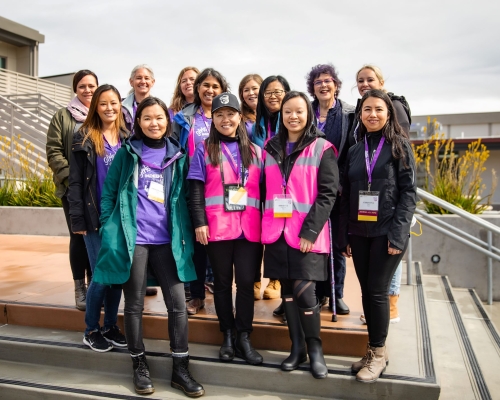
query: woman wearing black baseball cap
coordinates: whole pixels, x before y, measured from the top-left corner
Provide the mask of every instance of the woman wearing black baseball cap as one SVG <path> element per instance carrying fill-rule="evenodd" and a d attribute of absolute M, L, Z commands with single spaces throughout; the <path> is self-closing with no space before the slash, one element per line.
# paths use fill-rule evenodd
<path fill-rule="evenodd" d="M 250 342 L 254 312 L 253 286 L 255 274 L 262 260 L 262 246 L 260 242 L 261 228 L 260 186 L 262 167 L 262 153 L 260 148 L 249 141 L 242 118 L 239 102 L 235 95 L 228 93 L 222 93 L 214 98 L 212 104 L 212 120 L 209 137 L 198 145 L 193 156 L 187 178 L 190 182 L 192 214 L 197 241 L 206 247 L 214 275 L 214 300 L 216 311 L 224 338 L 218 357 L 223 361 L 231 361 L 235 356 L 241 358 L 254 365 L 262 363 L 262 357 L 252 346 Z M 237 289 L 234 315 L 232 299 L 233 265 Z M 236 330 L 236 341 L 233 337 Z"/>

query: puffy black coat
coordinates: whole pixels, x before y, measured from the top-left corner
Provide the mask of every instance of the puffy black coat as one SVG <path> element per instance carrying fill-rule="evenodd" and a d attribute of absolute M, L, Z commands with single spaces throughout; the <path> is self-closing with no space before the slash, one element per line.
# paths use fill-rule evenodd
<path fill-rule="evenodd" d="M 386 141 L 383 146 L 373 171 L 372 178 L 371 191 L 379 191 L 379 203 L 378 218 L 376 222 L 358 221 L 359 191 L 368 191 L 368 178 L 366 170 L 364 140 L 351 147 L 348 153 L 343 178 L 340 217 L 339 247 L 343 249 L 347 246 L 349 234 L 367 237 L 373 237 L 386 235 L 393 246 L 402 250 L 409 234 L 411 221 L 416 207 L 416 168 L 412 150 L 409 141 L 405 142 L 406 161 L 407 167 L 405 167 L 403 158 L 398 160 L 393 158 L 391 144 Z M 380 132 L 367 135 L 370 153 L 373 154 L 381 138 Z"/>

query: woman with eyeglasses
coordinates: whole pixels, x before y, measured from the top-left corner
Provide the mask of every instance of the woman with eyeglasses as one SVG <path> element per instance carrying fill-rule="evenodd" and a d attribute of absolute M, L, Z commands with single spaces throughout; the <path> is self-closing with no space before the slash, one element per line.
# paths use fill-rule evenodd
<path fill-rule="evenodd" d="M 223 92 L 227 92 L 229 87 L 225 78 L 221 73 L 211 68 L 205 68 L 197 77 L 194 83 L 194 101 L 175 115 L 172 128 L 173 130 L 172 136 L 179 141 L 182 147 L 187 151 L 189 164 L 193 157 L 197 146 L 207 138 L 208 138 L 212 121 L 212 115 L 211 110 L 213 98 L 217 96 Z M 189 315 L 196 315 L 205 305 L 205 284 L 207 264 L 207 256 L 205 248 L 201 243 L 195 241 L 193 259 L 196 269 L 197 280 L 190 282 L 191 299 L 187 304 L 187 311 Z"/>
<path fill-rule="evenodd" d="M 274 75 L 266 78 L 262 83 L 259 89 L 258 100 L 256 111 L 256 121 L 253 127 L 251 138 L 252 142 L 262 148 L 273 137 L 277 134 L 279 124 L 281 104 L 286 93 L 290 91 L 290 86 L 286 79 L 280 75 L 274 76 Z M 279 280 L 271 278 L 263 294 L 263 299 L 276 299 L 282 297 L 280 292 L 281 286 Z M 285 315 L 281 304 L 272 314 L 279 316 Z"/>
<path fill-rule="evenodd" d="M 312 104 L 315 114 L 316 125 L 320 131 L 324 132 L 327 140 L 338 150 L 338 164 L 340 177 L 342 177 L 343 166 L 349 146 L 348 134 L 353 123 L 355 107 L 342 101 L 338 97 L 342 83 L 333 64 L 321 64 L 313 67 L 307 76 L 307 84 L 308 92 L 314 99 Z M 346 261 L 338 246 L 338 232 L 340 212 L 340 202 L 337 200 L 330 216 L 333 242 L 336 314 L 344 315 L 349 314 L 350 310 L 343 300 L 343 293 L 346 270 Z M 333 306 L 331 296 L 332 290 L 331 283 L 331 274 L 330 269 L 327 281 L 316 283 L 317 295 L 322 304 L 326 304 L 326 298 L 330 297 L 330 310 Z"/>

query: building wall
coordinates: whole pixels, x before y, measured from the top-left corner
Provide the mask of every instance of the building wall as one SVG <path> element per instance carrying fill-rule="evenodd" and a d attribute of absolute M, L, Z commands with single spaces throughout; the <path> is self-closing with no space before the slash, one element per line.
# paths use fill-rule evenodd
<path fill-rule="evenodd" d="M 30 47 L 28 46 L 24 46 L 22 47 L 18 47 L 17 50 L 17 71 L 18 73 L 22 73 L 27 75 L 31 75 L 30 72 Z"/>
<path fill-rule="evenodd" d="M 3 57 L 7 57 L 7 69 L 11 71 L 17 72 L 17 51 L 18 47 L 12 45 L 4 42 L 0 40 L 0 56 Z"/>

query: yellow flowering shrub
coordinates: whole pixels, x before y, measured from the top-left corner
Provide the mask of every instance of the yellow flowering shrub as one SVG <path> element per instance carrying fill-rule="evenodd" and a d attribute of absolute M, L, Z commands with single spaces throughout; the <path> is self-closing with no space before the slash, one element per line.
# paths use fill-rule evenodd
<path fill-rule="evenodd" d="M 50 170 L 40 165 L 40 155 L 34 153 L 34 147 L 30 142 L 23 139 L 20 136 L 11 138 L 0 135 L 0 168 L 3 173 L 3 178 L 0 189 L 0 206 L 62 207 L 61 200 L 55 194 L 55 187 Z"/>
<path fill-rule="evenodd" d="M 438 197 L 473 214 L 480 214 L 490 206 L 490 200 L 496 189 L 497 182 L 496 171 L 492 169 L 492 186 L 490 194 L 483 196 L 485 186 L 481 177 L 486 170 L 484 165 L 490 154 L 485 145 L 481 143 L 481 139 L 471 142 L 464 154 L 460 155 L 454 150 L 454 143 L 452 139 L 444 139 L 444 134 L 436 133 L 422 144 L 413 147 L 417 167 L 422 168 L 425 172 L 424 190 L 428 191 Z M 424 200 L 425 208 L 428 213 L 445 214 L 450 212 Z M 437 128 L 437 124 L 434 119 L 432 128 Z"/>

